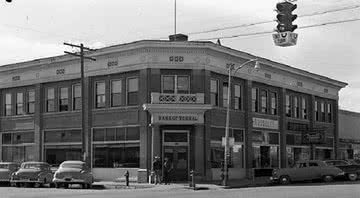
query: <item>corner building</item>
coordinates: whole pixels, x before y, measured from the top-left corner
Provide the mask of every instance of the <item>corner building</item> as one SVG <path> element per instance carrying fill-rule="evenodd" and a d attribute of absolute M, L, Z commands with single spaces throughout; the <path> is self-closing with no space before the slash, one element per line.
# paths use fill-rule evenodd
<path fill-rule="evenodd" d="M 175 41 L 145 40 L 102 48 L 86 55 L 95 57 L 97 61 L 85 61 L 85 104 L 81 102 L 80 58 L 67 55 L 51 57 L 7 65 L 0 67 L 1 111 L 0 133 L 0 156 L 2 161 L 19 161 L 38 160 L 57 165 L 66 160 L 75 159 L 86 160 L 97 179 L 110 180 L 123 176 L 125 171 L 129 170 L 130 176 L 141 182 L 146 182 L 150 173 L 154 156 L 167 157 L 172 160 L 174 167 L 172 178 L 184 181 L 189 179 L 189 171 L 194 170 L 199 173 L 199 178 L 203 180 L 220 180 L 221 163 L 224 158 L 224 148 L 221 141 L 225 133 L 226 110 L 227 100 L 230 100 L 230 137 L 234 137 L 234 144 L 231 149 L 230 158 L 229 178 L 245 178 L 254 175 L 266 175 L 274 168 L 288 166 L 298 160 L 307 159 L 330 159 L 337 158 L 338 133 L 338 91 L 348 84 L 342 82 L 209 42 L 188 41 L 180 34 Z M 226 65 L 232 63 L 237 66 L 252 58 L 258 58 L 261 68 L 257 72 L 250 63 L 243 67 L 233 76 L 231 84 L 231 97 L 227 98 L 228 79 Z M 82 132 L 81 117 L 82 105 L 85 112 L 85 128 Z"/>

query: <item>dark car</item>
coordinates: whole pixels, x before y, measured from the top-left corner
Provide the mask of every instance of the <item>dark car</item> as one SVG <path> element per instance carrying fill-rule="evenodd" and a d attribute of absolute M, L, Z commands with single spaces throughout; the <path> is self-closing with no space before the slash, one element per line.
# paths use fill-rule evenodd
<path fill-rule="evenodd" d="M 48 163 L 44 162 L 25 162 L 23 163 L 22 163 L 19 170 L 12 174 L 10 182 L 14 185 L 18 187 L 31 185 L 32 186 L 39 187 L 48 183 L 51 188 L 52 184 L 53 174 Z"/>
<path fill-rule="evenodd" d="M 0 182 L 6 182 L 10 183 L 11 175 L 18 170 L 19 166 L 17 163 L 11 162 L 0 162 Z"/>
<path fill-rule="evenodd" d="M 63 161 L 65 162 L 61 163 L 58 169 L 55 173 L 53 180 L 54 183 L 56 188 L 63 187 L 67 188 L 69 184 L 78 184 L 82 185 L 83 188 L 91 188 L 92 184 L 94 181 L 94 179 L 89 167 L 87 166 L 85 162 L 79 161 Z"/>
<path fill-rule="evenodd" d="M 353 181 L 357 180 L 360 175 L 360 165 L 356 164 L 352 164 L 347 161 L 343 160 L 326 160 L 325 163 L 331 166 L 334 166 L 339 168 L 345 172 L 345 177 L 351 181 Z"/>
<path fill-rule="evenodd" d="M 285 168 L 277 169 L 273 170 L 272 177 L 269 179 L 274 183 L 287 184 L 294 181 L 303 181 L 310 180 L 321 179 L 326 182 L 330 182 L 336 177 L 343 176 L 344 172 L 340 169 L 336 167 L 332 166 L 328 166 L 324 161 L 316 160 L 311 160 L 307 161 L 300 161 L 296 163 L 294 167 L 290 168 Z"/>

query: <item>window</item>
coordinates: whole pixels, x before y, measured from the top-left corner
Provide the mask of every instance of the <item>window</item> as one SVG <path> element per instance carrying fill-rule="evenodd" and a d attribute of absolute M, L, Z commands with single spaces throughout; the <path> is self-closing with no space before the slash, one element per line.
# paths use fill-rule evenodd
<path fill-rule="evenodd" d="M 327 103 L 327 120 L 330 124 L 332 121 L 332 105 L 329 103 Z"/>
<path fill-rule="evenodd" d="M 319 166 L 318 163 L 314 162 L 309 162 L 309 167 L 314 167 Z"/>
<path fill-rule="evenodd" d="M 128 92 L 128 99 L 127 101 L 128 105 L 134 105 L 138 104 L 138 78 L 129 78 L 128 81 L 128 90 L 127 88 Z"/>
<path fill-rule="evenodd" d="M 59 110 L 60 112 L 64 111 L 68 111 L 69 109 L 69 101 L 68 88 L 66 87 L 61 87 L 59 91 L 60 96 L 59 103 Z"/>
<path fill-rule="evenodd" d="M 33 147 L 34 141 L 34 132 L 18 132 L 14 133 L 3 133 L 2 136 L 2 160 L 7 161 L 19 162 L 30 161 L 34 161 L 34 145 Z"/>
<path fill-rule="evenodd" d="M 271 115 L 277 115 L 277 94 L 274 92 L 270 92 L 270 98 L 271 102 L 270 100 L 271 110 Z"/>
<path fill-rule="evenodd" d="M 319 114 L 318 107 L 318 103 L 316 100 L 314 106 L 315 116 L 315 120 L 318 121 L 319 121 Z"/>
<path fill-rule="evenodd" d="M 228 105 L 228 84 L 229 83 L 225 82 L 223 84 L 223 107 L 227 107 Z"/>
<path fill-rule="evenodd" d="M 252 111 L 255 112 L 259 112 L 259 105 L 258 107 L 259 101 L 259 90 L 256 88 L 252 88 Z"/>
<path fill-rule="evenodd" d="M 187 76 L 168 75 L 167 75 L 163 76 L 162 77 L 162 88 L 163 93 L 174 93 L 185 94 L 189 93 L 189 77 Z"/>
<path fill-rule="evenodd" d="M 267 113 L 268 110 L 267 105 L 267 97 L 268 99 L 267 91 L 265 90 L 261 90 L 261 112 L 263 113 Z"/>
<path fill-rule="evenodd" d="M 81 85 L 79 84 L 75 84 L 77 85 L 73 85 L 73 95 L 72 93 L 73 100 L 72 102 L 73 110 L 81 110 L 82 106 L 81 96 L 82 92 L 81 89 Z"/>
<path fill-rule="evenodd" d="M 189 77 L 187 76 L 177 76 L 177 93 L 181 94 L 185 94 L 189 93 Z"/>
<path fill-rule="evenodd" d="M 301 99 L 301 107 L 302 111 L 301 109 L 302 117 L 303 119 L 307 119 L 307 104 L 306 99 L 307 98 L 303 97 Z"/>
<path fill-rule="evenodd" d="M 234 85 L 234 109 L 241 109 L 242 106 L 241 101 L 241 86 L 239 85 Z"/>
<path fill-rule="evenodd" d="M 112 80 L 111 83 L 111 106 L 114 107 L 115 107 L 119 106 L 124 105 L 123 98 L 122 84 L 122 80 Z"/>
<path fill-rule="evenodd" d="M 75 130 L 64 130 L 48 131 L 44 131 L 44 142 L 47 143 L 55 143 L 74 142 L 81 142 L 81 130 L 77 130 L 73 129 Z"/>
<path fill-rule="evenodd" d="M 219 90 L 218 85 L 218 80 L 216 80 L 212 79 L 211 82 L 210 88 L 211 100 L 211 104 L 215 106 L 218 106 L 219 104 L 218 100 L 219 96 L 218 93 L 219 92 L 218 88 Z"/>
<path fill-rule="evenodd" d="M 55 111 L 55 92 L 54 88 L 47 88 L 46 93 L 46 112 L 51 112 Z"/>
<path fill-rule="evenodd" d="M 163 93 L 175 93 L 175 76 L 163 76 L 162 81 Z"/>
<path fill-rule="evenodd" d="M 326 119 L 325 114 L 325 106 L 324 102 L 322 102 L 320 103 L 321 117 L 321 121 L 324 122 L 325 122 L 325 117 Z"/>
<path fill-rule="evenodd" d="M 294 117 L 296 118 L 300 118 L 299 103 L 298 96 L 293 96 L 293 103 L 294 107 L 293 105 L 294 109 Z"/>
<path fill-rule="evenodd" d="M 23 115 L 24 113 L 24 101 L 23 94 L 22 92 L 18 92 L 16 95 L 16 115 Z"/>
<path fill-rule="evenodd" d="M 5 96 L 5 116 L 9 116 L 12 115 L 12 94 L 10 93 L 6 93 Z"/>
<path fill-rule="evenodd" d="M 286 111 L 285 109 L 286 113 L 285 111 L 287 117 L 291 117 L 291 106 L 290 99 L 290 95 L 286 95 L 285 98 L 286 102 L 285 100 L 286 106 Z"/>
<path fill-rule="evenodd" d="M 98 108 L 104 108 L 105 106 L 106 97 L 105 94 L 105 82 L 96 82 L 95 86 L 96 90 L 96 102 L 95 107 Z"/>
<path fill-rule="evenodd" d="M 28 90 L 27 95 L 27 111 L 29 114 L 33 114 L 35 111 L 35 91 L 33 90 Z"/>

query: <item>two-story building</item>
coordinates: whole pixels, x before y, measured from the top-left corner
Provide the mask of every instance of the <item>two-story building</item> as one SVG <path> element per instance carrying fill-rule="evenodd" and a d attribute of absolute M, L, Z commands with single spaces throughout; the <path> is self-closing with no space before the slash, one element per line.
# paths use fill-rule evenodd
<path fill-rule="evenodd" d="M 91 167 L 96 178 L 101 179 L 114 179 L 123 175 L 126 169 L 141 182 L 146 181 L 150 173 L 154 156 L 160 156 L 162 160 L 166 157 L 170 158 L 174 165 L 173 178 L 177 180 L 188 180 L 190 170 L 195 170 L 203 180 L 219 180 L 224 153 L 222 142 L 225 132 L 225 126 L 227 102 L 230 99 L 230 135 L 234 140 L 230 154 L 230 178 L 243 178 L 250 175 L 253 170 L 269 169 L 286 166 L 300 159 L 328 159 L 337 157 L 338 131 L 338 108 L 339 90 L 348 84 L 210 42 L 202 41 L 187 41 L 187 36 L 177 34 L 177 40 L 145 40 L 102 48 L 86 55 L 95 57 L 98 61 L 85 61 L 84 96 L 81 95 L 80 60 L 76 57 L 65 55 L 0 66 L 0 89 L 1 94 L 0 109 L 0 159 L 4 161 L 16 161 L 41 160 L 56 166 L 64 160 L 77 159 L 86 160 Z M 231 97 L 227 98 L 228 78 L 226 65 L 230 63 L 239 66 L 247 60 L 258 58 L 261 68 L 256 71 L 251 63 L 243 67 L 233 76 L 231 84 Z M 84 128 L 82 129 L 81 110 L 84 110 Z"/>

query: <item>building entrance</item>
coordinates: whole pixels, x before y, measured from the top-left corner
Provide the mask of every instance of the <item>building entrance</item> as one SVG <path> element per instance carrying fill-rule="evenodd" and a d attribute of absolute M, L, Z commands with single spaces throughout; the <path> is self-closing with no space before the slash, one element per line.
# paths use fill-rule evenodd
<path fill-rule="evenodd" d="M 162 159 L 168 158 L 172 164 L 172 169 L 169 176 L 171 181 L 188 181 L 189 167 L 189 131 L 169 130 L 163 130 L 163 154 Z"/>

